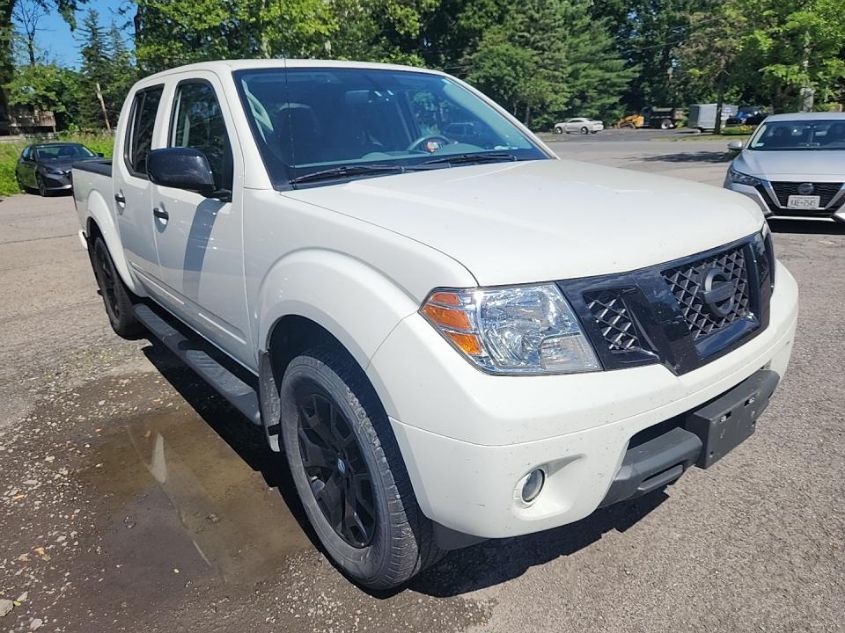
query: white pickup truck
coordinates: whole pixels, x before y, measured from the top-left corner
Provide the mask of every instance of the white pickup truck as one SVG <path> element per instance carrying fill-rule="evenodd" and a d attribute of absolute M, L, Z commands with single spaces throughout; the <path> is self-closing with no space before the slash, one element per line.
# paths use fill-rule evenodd
<path fill-rule="evenodd" d="M 352 579 L 376 590 L 399 586 L 448 550 L 485 539 L 527 534 L 583 519 L 600 507 L 663 488 L 693 465 L 707 468 L 751 434 L 790 358 L 797 317 L 797 285 L 774 256 L 771 237 L 757 204 L 738 194 L 688 182 L 560 159 L 502 108 L 468 85 L 440 72 L 374 64 L 287 60 L 202 63 L 161 73 L 136 83 L 122 109 L 112 162 L 81 163 L 72 174 L 81 229 L 112 326 L 120 336 L 155 335 L 265 432 L 271 450 L 283 452 L 306 513 L 328 556 Z"/>

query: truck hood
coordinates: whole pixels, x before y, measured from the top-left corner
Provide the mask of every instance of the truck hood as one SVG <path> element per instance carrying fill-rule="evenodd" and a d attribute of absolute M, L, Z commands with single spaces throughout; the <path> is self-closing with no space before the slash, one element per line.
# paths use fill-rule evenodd
<path fill-rule="evenodd" d="M 842 182 L 845 178 L 845 151 L 835 150 L 762 151 L 745 149 L 736 158 L 733 165 L 734 169 L 743 173 L 769 180 L 808 180 L 826 182 Z"/>
<path fill-rule="evenodd" d="M 718 188 L 670 178 L 564 160 L 543 160 L 462 167 L 375 178 L 288 192 L 284 195 L 374 224 L 437 249 L 464 265 L 482 286 L 567 279 L 632 270 L 694 254 L 754 233 L 761 228 L 763 220 L 757 205 L 740 195 Z"/>

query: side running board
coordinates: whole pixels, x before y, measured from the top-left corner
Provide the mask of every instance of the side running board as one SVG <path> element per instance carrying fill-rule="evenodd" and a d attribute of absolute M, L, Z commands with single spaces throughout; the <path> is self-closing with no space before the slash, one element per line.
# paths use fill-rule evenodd
<path fill-rule="evenodd" d="M 257 391 L 212 356 L 220 353 L 198 336 L 187 336 L 175 328 L 162 317 L 145 304 L 136 304 L 133 310 L 137 319 L 172 352 L 209 384 L 255 425 L 262 425 Z"/>

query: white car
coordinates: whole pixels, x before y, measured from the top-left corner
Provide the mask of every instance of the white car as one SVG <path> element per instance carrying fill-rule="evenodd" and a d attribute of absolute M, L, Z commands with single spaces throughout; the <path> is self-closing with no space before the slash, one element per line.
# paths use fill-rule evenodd
<path fill-rule="evenodd" d="M 282 452 L 308 519 L 328 556 L 355 581 L 380 589 L 401 585 L 448 550 L 486 539 L 528 534 L 580 520 L 598 508 L 663 488 L 693 465 L 709 467 L 750 435 L 789 361 L 797 318 L 797 286 L 789 272 L 776 261 L 765 221 L 756 204 L 728 192 L 677 180 L 560 159 L 504 109 L 468 85 L 440 72 L 397 66 L 329 61 L 267 60 L 201 63 L 153 75 L 134 85 L 121 112 L 112 162 L 90 162 L 73 169 L 74 201 L 109 319 L 118 335 L 155 335 L 262 430 L 272 451 Z"/>
<path fill-rule="evenodd" d="M 575 132 L 583 134 L 594 134 L 604 129 L 603 122 L 581 117 L 567 119 L 566 121 L 555 124 L 554 129 L 555 134 L 571 133 Z"/>
<path fill-rule="evenodd" d="M 732 160 L 723 186 L 752 198 L 767 216 L 823 217 L 845 222 L 845 113 L 794 113 L 768 116 L 759 126 L 745 146 L 739 140 L 728 144 L 729 149 L 741 152 Z"/>

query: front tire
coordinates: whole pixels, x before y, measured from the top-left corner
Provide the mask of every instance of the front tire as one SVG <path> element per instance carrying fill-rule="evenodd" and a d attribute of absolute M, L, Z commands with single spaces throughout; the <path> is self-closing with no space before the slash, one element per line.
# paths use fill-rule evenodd
<path fill-rule="evenodd" d="M 91 257 L 95 275 L 105 307 L 110 324 L 115 333 L 123 338 L 130 339 L 136 338 L 144 332 L 143 327 L 135 318 L 133 309 L 134 305 L 133 297 L 130 290 L 126 287 L 115 267 L 107 247 L 102 237 L 97 237 L 94 242 Z"/>
<path fill-rule="evenodd" d="M 303 507 L 326 553 L 341 571 L 362 585 L 374 590 L 387 590 L 400 586 L 442 555 L 434 542 L 432 524 L 420 511 L 404 464 L 385 412 L 365 374 L 350 355 L 336 346 L 323 346 L 312 349 L 293 359 L 286 369 L 280 389 L 282 408 L 281 422 L 284 451 Z"/>
<path fill-rule="evenodd" d="M 590 130 L 585 126 L 586 127 L 582 127 L 581 130 L 580 129 L 582 135 L 588 135 Z"/>
<path fill-rule="evenodd" d="M 43 197 L 46 197 L 50 194 L 41 176 L 37 174 L 36 179 L 36 184 L 39 195 Z"/>

